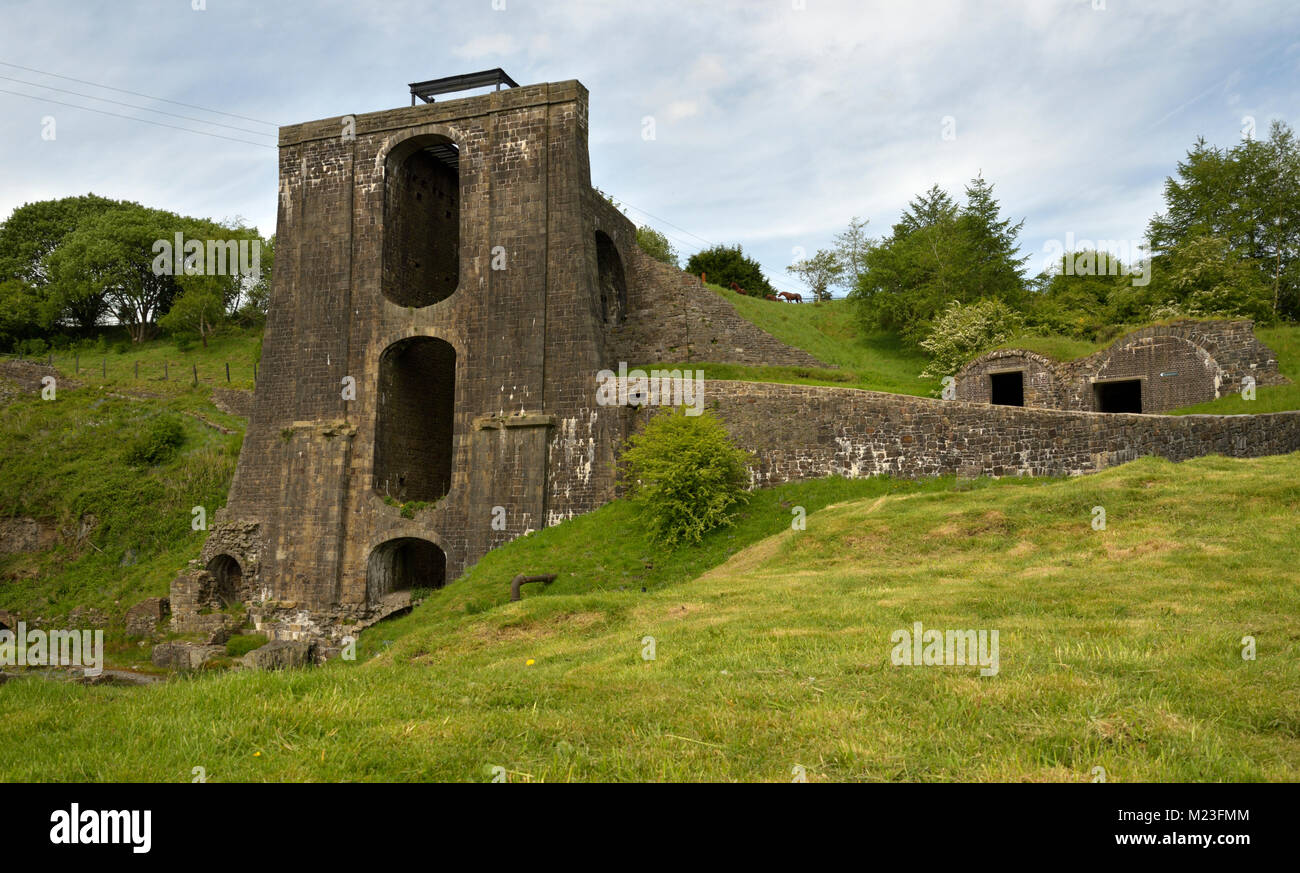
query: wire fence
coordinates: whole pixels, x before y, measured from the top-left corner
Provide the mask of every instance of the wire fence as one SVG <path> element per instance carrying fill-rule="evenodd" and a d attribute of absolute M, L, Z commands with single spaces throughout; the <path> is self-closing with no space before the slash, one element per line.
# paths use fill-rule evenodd
<path fill-rule="evenodd" d="M 193 360 L 176 360 L 164 357 L 135 358 L 128 355 L 108 354 L 85 355 L 75 352 L 50 352 L 39 355 L 21 354 L 0 354 L 0 360 L 26 361 L 53 367 L 61 373 L 75 377 L 96 378 L 114 382 L 183 382 L 196 386 L 200 384 L 237 386 L 256 383 L 258 372 L 257 361 Z"/>

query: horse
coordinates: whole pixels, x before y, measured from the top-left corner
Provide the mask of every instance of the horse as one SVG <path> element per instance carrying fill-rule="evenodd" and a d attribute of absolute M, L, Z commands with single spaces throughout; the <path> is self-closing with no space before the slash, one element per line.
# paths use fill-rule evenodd
<path fill-rule="evenodd" d="M 730 289 L 738 293 L 743 294 L 747 293 L 734 281 L 729 284 Z"/>
<path fill-rule="evenodd" d="M 803 299 L 801 294 L 793 292 L 787 292 L 783 291 L 778 293 L 778 296 L 789 302 L 798 303 L 802 303 Z"/>

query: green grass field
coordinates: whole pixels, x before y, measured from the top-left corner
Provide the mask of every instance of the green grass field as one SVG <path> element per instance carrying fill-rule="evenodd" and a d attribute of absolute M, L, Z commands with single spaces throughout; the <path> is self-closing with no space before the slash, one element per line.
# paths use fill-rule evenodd
<path fill-rule="evenodd" d="M 1252 460 L 1139 461 L 1086 478 L 965 483 L 824 482 L 758 494 L 739 528 L 718 531 L 698 549 L 667 556 L 640 539 L 634 507 L 622 502 L 507 545 L 404 618 L 367 631 L 359 660 L 303 672 L 205 675 L 144 688 L 85 687 L 30 678 L 9 681 L 0 692 L 0 774 L 5 779 L 189 781 L 193 767 L 205 767 L 210 781 L 487 779 L 504 770 L 512 781 L 667 780 L 787 780 L 802 766 L 810 781 L 978 780 L 1089 781 L 1100 766 L 1111 780 L 1294 780 L 1300 777 L 1300 633 L 1296 633 L 1300 454 Z M 982 678 L 975 667 L 908 667 L 891 664 L 891 634 L 918 621 L 928 628 L 998 630 L 1001 670 Z M 561 572 L 560 582 L 505 603 L 506 579 L 520 569 Z M 789 531 L 791 501 L 812 507 L 805 531 Z M 1107 530 L 1091 529 L 1092 506 L 1107 509 Z M 1243 660 L 1242 637 L 1256 639 L 1257 659 Z"/>

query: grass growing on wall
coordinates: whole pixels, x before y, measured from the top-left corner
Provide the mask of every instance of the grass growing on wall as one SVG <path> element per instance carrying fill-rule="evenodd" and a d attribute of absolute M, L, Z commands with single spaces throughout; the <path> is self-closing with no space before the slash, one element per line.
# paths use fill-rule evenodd
<path fill-rule="evenodd" d="M 808 515 L 806 531 L 790 531 L 781 501 L 767 508 L 782 533 L 759 539 L 707 573 L 628 546 L 634 516 L 615 506 L 505 547 L 402 620 L 366 631 L 364 659 L 304 672 L 230 674 L 172 681 L 152 688 L 83 687 L 31 679 L 12 680 L 0 689 L 0 774 L 9 779 L 190 781 L 192 767 L 205 766 L 210 781 L 488 779 L 498 766 L 514 781 L 672 780 L 789 780 L 796 764 L 814 781 L 976 780 L 1091 781 L 1093 767 L 1105 767 L 1108 780 L 1296 780 L 1300 775 L 1300 645 L 1296 633 L 1300 455 L 1245 460 L 1206 457 L 1178 465 L 1150 458 L 1084 478 L 893 490 L 848 499 Z M 891 633 L 920 621 L 925 628 L 999 630 L 999 674 L 981 678 L 976 667 L 904 667 L 891 664 Z M 527 589 L 521 603 L 502 602 L 505 574 L 548 567 L 563 574 L 551 589 Z M 1107 530 L 1091 529 L 1091 507 L 1107 509 Z M 1257 640 L 1256 660 L 1242 660 L 1242 636 Z"/>

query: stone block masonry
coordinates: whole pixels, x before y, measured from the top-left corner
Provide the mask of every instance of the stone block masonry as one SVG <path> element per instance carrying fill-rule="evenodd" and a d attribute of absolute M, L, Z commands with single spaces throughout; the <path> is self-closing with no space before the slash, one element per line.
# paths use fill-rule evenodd
<path fill-rule="evenodd" d="M 253 399 L 225 393 L 218 400 L 248 413 L 249 423 L 227 505 L 216 514 L 198 565 L 178 575 L 171 589 L 172 630 L 207 633 L 214 642 L 249 617 L 271 639 L 300 643 L 332 639 L 409 608 L 414 592 L 452 582 L 490 550 L 532 530 L 590 511 L 615 498 L 615 459 L 625 437 L 651 413 L 597 403 L 598 373 L 619 365 L 717 363 L 825 367 L 809 353 L 790 348 L 738 316 L 730 301 L 637 249 L 634 225 L 591 188 L 587 148 L 587 91 L 569 81 L 514 88 L 468 98 L 284 127 L 280 130 L 277 255 L 258 382 Z M 709 381 L 705 395 L 740 443 L 758 453 L 754 485 L 827 475 L 978 473 L 997 475 L 1086 472 L 1143 454 L 1180 458 L 1213 451 L 1240 455 L 1297 449 L 1295 416 L 1179 419 L 1006 409 L 833 388 Z M 305 659 L 301 647 L 279 646 L 285 664 Z"/>
<path fill-rule="evenodd" d="M 751 473 L 755 487 L 833 475 L 856 477 L 885 474 L 912 477 L 958 474 L 967 476 L 1074 475 L 1089 473 L 1149 455 L 1179 461 L 1209 454 L 1243 458 L 1300 451 L 1300 412 L 1221 416 L 1207 415 L 1177 416 L 1095 413 L 986 405 L 841 388 L 718 381 L 707 383 L 706 404 L 725 424 L 736 443 L 758 455 Z"/>

